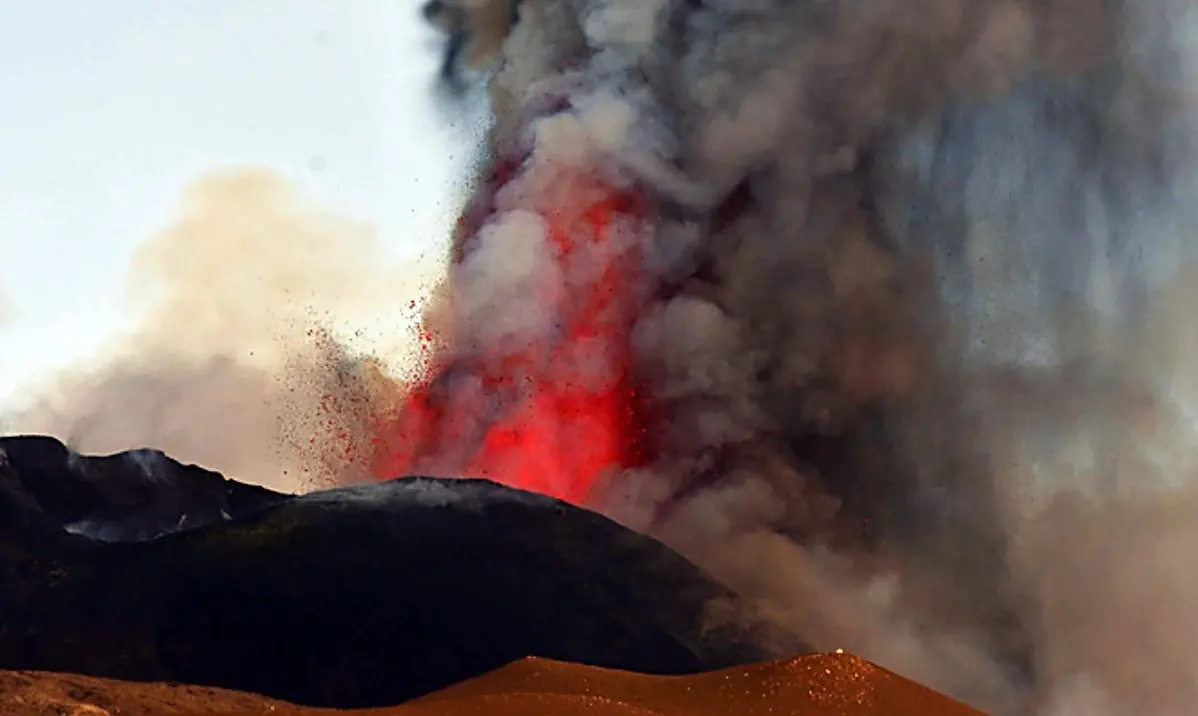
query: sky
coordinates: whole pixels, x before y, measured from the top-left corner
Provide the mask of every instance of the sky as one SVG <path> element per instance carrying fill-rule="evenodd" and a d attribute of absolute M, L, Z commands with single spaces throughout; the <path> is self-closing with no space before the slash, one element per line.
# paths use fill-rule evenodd
<path fill-rule="evenodd" d="M 400 257 L 417 256 L 441 240 L 457 205 L 479 127 L 480 112 L 447 109 L 433 91 L 440 40 L 419 18 L 419 0 L 102 0 L 0 0 L 0 403 L 32 378 L 86 355 L 132 320 L 121 305 L 126 269 L 134 248 L 172 222 L 184 187 L 207 172 L 235 165 L 267 166 L 292 180 L 319 206 L 375 225 L 386 245 Z"/>

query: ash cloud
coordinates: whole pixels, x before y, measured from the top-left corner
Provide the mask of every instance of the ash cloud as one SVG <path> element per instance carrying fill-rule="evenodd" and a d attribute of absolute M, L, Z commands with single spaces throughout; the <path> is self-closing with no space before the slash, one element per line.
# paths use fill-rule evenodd
<path fill-rule="evenodd" d="M 502 212 L 544 212 L 580 166 L 615 184 L 639 183 L 661 203 L 663 217 L 639 247 L 656 273 L 638 290 L 656 297 L 634 332 L 638 367 L 667 417 L 658 463 L 614 478 L 594 506 L 636 528 L 656 534 L 741 591 L 756 597 L 778 625 L 826 648 L 846 647 L 997 713 L 1183 714 L 1193 701 L 1198 625 L 1191 612 L 1194 570 L 1183 562 L 1192 538 L 1193 389 L 1189 291 L 1196 219 L 1193 131 L 1194 18 L 1186 3 L 1125 0 L 853 2 L 571 0 L 563 3 L 526 2 L 491 87 L 497 151 L 530 158 L 496 203 Z M 452 278 L 455 305 L 485 305 L 541 281 L 575 291 L 568 276 L 487 271 L 485 235 Z M 462 310 L 455 326 L 467 342 L 490 331 Z"/>
<path fill-rule="evenodd" d="M 417 303 L 436 279 L 429 267 L 404 265 L 391 259 L 369 226 L 306 206 L 303 196 L 278 175 L 253 167 L 209 173 L 186 189 L 176 222 L 146 242 L 134 254 L 127 280 L 128 304 L 136 317 L 132 329 L 111 341 L 99 354 L 35 386 L 27 408 L 7 418 L 14 428 L 58 436 L 80 452 L 103 453 L 150 445 L 182 460 L 208 466 L 240 479 L 291 492 L 367 478 L 372 415 L 402 392 L 402 364 L 411 360 Z"/>

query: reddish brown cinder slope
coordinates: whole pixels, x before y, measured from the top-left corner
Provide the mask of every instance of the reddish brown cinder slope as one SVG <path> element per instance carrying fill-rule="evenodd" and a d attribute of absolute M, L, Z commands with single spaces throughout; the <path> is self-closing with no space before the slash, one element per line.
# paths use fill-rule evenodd
<path fill-rule="evenodd" d="M 340 714 L 367 716 L 725 716 L 779 716 L 981 716 L 980 712 L 848 653 L 809 656 L 687 677 L 658 677 L 530 658 L 402 706 L 365 711 L 338 711 L 304 708 L 254 695 L 192 686 L 134 683 L 38 672 L 0 672 L 0 711 L 7 716 L 153 716 L 160 714 L 206 716 L 330 716 Z"/>

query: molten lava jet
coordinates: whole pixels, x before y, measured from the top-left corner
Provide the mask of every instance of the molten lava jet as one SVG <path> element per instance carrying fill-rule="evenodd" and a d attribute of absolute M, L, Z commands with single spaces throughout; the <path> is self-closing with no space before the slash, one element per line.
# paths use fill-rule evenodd
<path fill-rule="evenodd" d="M 640 266 L 637 243 L 627 241 L 629 223 L 634 231 L 645 222 L 647 206 L 633 190 L 615 190 L 591 176 L 575 176 L 569 185 L 580 189 L 542 213 L 550 229 L 554 259 L 563 273 L 571 271 L 571 259 L 586 260 L 585 277 L 542 298 L 555 317 L 556 338 L 506 353 L 483 345 L 480 356 L 433 359 L 426 375 L 376 438 L 374 474 L 385 478 L 448 468 L 459 477 L 479 477 L 579 504 L 585 503 L 597 481 L 613 471 L 647 462 L 646 406 L 640 398 L 631 362 L 630 333 L 642 306 L 637 287 Z M 470 237 L 495 213 L 494 192 L 488 191 L 475 217 L 461 228 Z M 515 166 L 500 166 L 490 185 L 498 190 L 513 175 Z M 456 389 L 463 379 L 473 379 L 474 390 Z"/>

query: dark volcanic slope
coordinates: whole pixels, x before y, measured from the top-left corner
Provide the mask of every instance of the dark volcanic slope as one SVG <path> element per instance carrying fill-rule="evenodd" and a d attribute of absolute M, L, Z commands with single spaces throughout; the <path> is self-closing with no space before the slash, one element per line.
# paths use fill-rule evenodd
<path fill-rule="evenodd" d="M 109 456 L 91 457 L 75 453 L 53 438 L 38 436 L 0 437 L 0 480 L 2 489 L 23 494 L 27 506 L 35 505 L 40 517 L 70 532 L 108 541 L 141 541 L 166 533 L 244 516 L 291 497 L 259 487 L 240 483 L 192 465 L 182 465 L 158 451 L 145 449 L 128 451 Z"/>
<path fill-rule="evenodd" d="M 8 572 L 18 574 L 19 589 L 7 589 L 0 632 L 0 668 L 66 671 L 138 680 L 176 681 L 242 689 L 305 704 L 353 707 L 392 704 L 483 673 L 528 655 L 652 673 L 687 673 L 756 660 L 767 655 L 726 633 L 703 633 L 705 606 L 728 594 L 678 555 L 597 515 L 488 482 L 411 478 L 388 483 L 336 490 L 288 500 L 248 517 L 135 543 L 105 543 L 42 528 L 7 531 Z"/>

